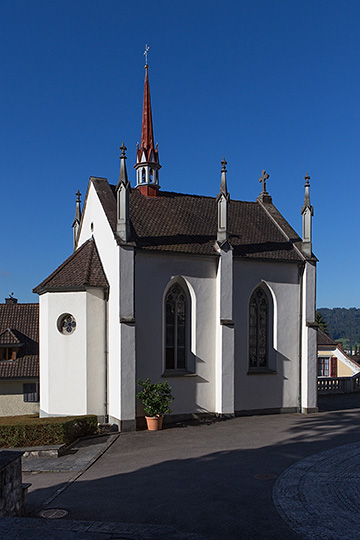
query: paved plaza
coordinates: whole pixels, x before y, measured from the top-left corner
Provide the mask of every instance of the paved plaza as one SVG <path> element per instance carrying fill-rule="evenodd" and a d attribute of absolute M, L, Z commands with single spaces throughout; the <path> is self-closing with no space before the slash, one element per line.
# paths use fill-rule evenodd
<path fill-rule="evenodd" d="M 348 404 L 345 397 L 333 396 L 330 404 L 320 400 L 320 413 L 308 415 L 276 415 L 241 417 L 229 420 L 195 425 L 178 425 L 153 433 L 145 431 L 98 438 L 87 446 L 86 441 L 75 450 L 71 457 L 58 458 L 51 471 L 48 462 L 46 472 L 38 472 L 46 458 L 26 458 L 24 481 L 32 483 L 28 497 L 30 518 L 0 520 L 0 537 L 5 540 L 13 538 L 109 540 L 119 538 L 133 540 L 212 540 L 264 539 L 269 540 L 329 539 L 354 540 L 360 537 L 358 508 L 360 452 L 360 396 L 350 396 Z M 43 509 L 58 509 L 67 511 L 62 519 L 46 519 L 38 517 Z"/>

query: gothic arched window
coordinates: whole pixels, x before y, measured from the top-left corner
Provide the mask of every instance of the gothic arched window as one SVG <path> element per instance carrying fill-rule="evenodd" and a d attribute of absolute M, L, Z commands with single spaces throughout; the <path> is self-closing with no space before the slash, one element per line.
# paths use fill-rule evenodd
<path fill-rule="evenodd" d="M 146 173 L 145 168 L 142 168 L 142 175 L 141 182 L 144 183 L 146 182 Z"/>
<path fill-rule="evenodd" d="M 252 369 L 269 367 L 268 349 L 269 325 L 269 303 L 265 292 L 262 287 L 256 288 L 251 297 L 249 307 L 249 368 Z"/>
<path fill-rule="evenodd" d="M 188 306 L 186 293 L 179 283 L 174 283 L 169 289 L 165 297 L 165 369 L 186 370 L 186 351 L 188 336 L 187 337 L 188 315 Z"/>

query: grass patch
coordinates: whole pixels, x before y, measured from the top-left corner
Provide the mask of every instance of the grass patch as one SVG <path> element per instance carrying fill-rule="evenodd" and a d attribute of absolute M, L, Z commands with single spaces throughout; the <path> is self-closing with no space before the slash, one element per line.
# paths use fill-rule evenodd
<path fill-rule="evenodd" d="M 39 446 L 55 444 L 69 444 L 78 438 L 96 433 L 97 429 L 97 417 L 94 415 L 67 417 L 56 417 L 40 418 L 36 415 L 25 415 L 27 416 L 0 417 L 0 447 L 16 447 Z"/>

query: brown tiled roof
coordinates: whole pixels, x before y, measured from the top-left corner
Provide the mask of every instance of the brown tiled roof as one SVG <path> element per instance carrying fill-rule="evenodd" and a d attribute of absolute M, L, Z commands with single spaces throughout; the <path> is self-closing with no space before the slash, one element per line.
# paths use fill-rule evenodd
<path fill-rule="evenodd" d="M 0 304 L 0 343 L 2 346 L 7 345 L 15 345 L 22 344 L 18 351 L 16 360 L 0 361 L 0 378 L 35 377 L 39 377 L 39 347 L 38 343 L 39 339 L 39 305 L 34 303 L 29 304 L 13 303 L 7 304 Z M 9 343 L 9 339 L 13 340 Z"/>
<path fill-rule="evenodd" d="M 328 335 L 319 328 L 318 327 L 317 336 L 318 342 L 318 346 L 329 346 L 333 348 L 334 348 L 338 345 L 337 344 L 335 341 L 331 339 L 329 335 Z"/>
<path fill-rule="evenodd" d="M 39 378 L 39 359 L 38 355 L 31 355 L 18 358 L 16 360 L 0 361 L 0 378 Z"/>
<path fill-rule="evenodd" d="M 83 244 L 63 263 L 47 278 L 32 291 L 40 294 L 45 291 L 76 290 L 84 290 L 89 287 L 98 287 L 108 289 L 108 284 L 98 253 L 94 239 L 90 239 Z"/>
<path fill-rule="evenodd" d="M 155 198 L 145 197 L 136 189 L 130 189 L 130 210 L 131 232 L 130 244 L 140 249 L 210 255 L 215 253 L 214 246 L 217 234 L 217 207 L 216 198 L 159 191 L 159 196 Z M 258 202 L 247 202 L 231 200 L 229 207 L 229 239 L 234 251 L 234 256 L 243 258 L 294 261 L 300 261 L 307 257 L 301 251 L 301 239 L 281 215 L 272 203 L 267 203 L 263 206 Z M 115 186 L 110 186 L 106 179 L 91 178 L 114 234 L 116 229 L 116 211 Z"/>
<path fill-rule="evenodd" d="M 12 330 L 9 328 L 0 333 L 0 345 L 18 345 L 21 343 L 21 339 L 15 334 L 19 334 L 15 331 L 17 330 Z"/>

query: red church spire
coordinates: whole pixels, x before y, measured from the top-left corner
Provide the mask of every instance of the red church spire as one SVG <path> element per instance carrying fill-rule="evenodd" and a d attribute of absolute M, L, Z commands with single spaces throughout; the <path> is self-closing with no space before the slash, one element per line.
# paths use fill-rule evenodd
<path fill-rule="evenodd" d="M 148 75 L 148 64 L 145 67 L 146 72 L 145 73 L 144 94 L 143 99 L 142 128 L 141 133 L 141 145 L 139 151 L 143 150 L 147 151 L 146 155 L 150 149 L 154 149 L 154 144 L 153 127 L 151 107 L 150 89 Z"/>
<path fill-rule="evenodd" d="M 148 46 L 146 44 L 145 53 L 146 62 L 145 65 L 145 77 L 143 103 L 141 139 L 140 145 L 137 146 L 137 161 L 135 167 L 137 174 L 137 186 L 142 194 L 151 197 L 157 196 L 159 185 L 159 170 L 161 166 L 159 163 L 158 148 L 154 144 L 154 140 L 152 116 L 150 90 L 147 59 Z"/>

